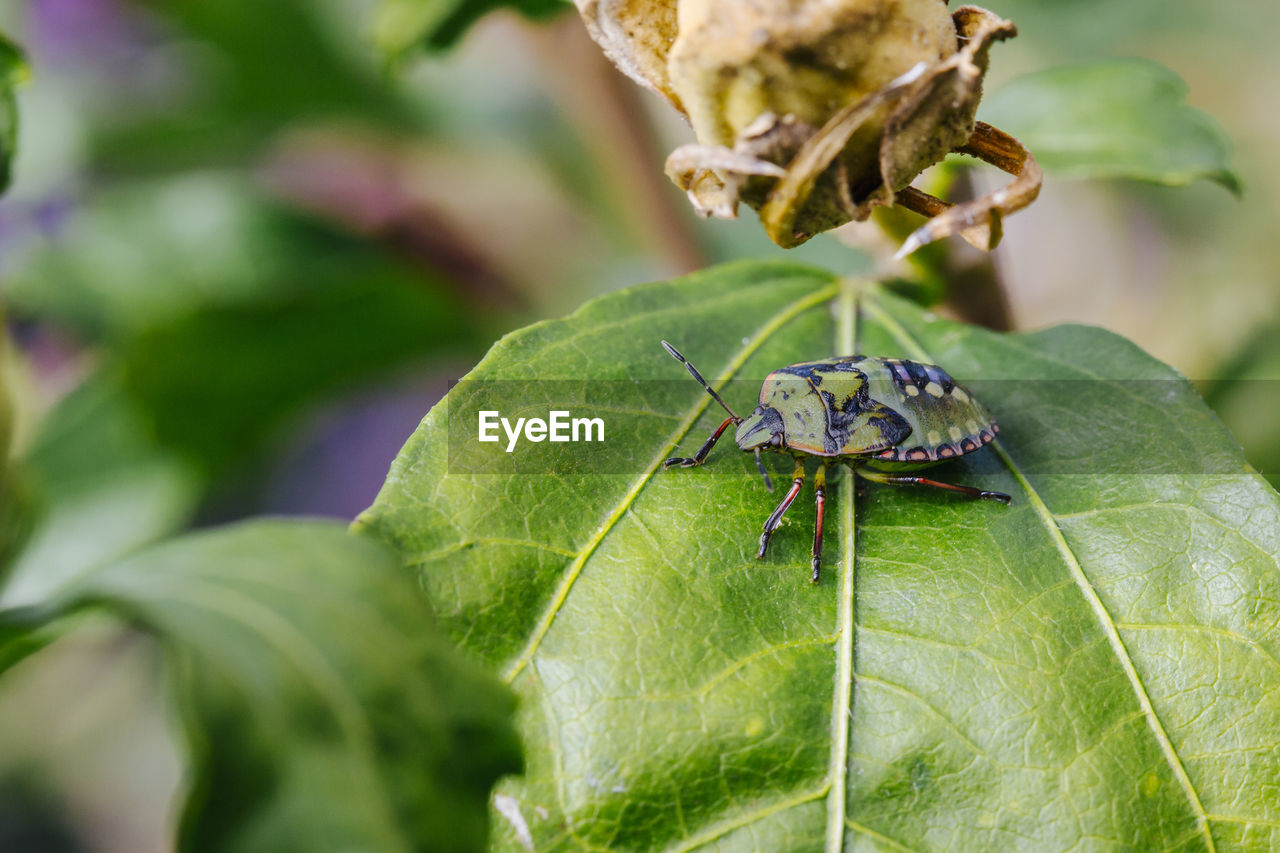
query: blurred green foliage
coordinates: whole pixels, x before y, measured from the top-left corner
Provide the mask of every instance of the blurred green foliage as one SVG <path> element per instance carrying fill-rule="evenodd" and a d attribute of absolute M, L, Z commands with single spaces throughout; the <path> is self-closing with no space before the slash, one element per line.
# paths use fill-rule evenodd
<path fill-rule="evenodd" d="M 12 356 L 7 338 L 0 336 L 0 581 L 5 580 L 10 562 L 25 538 L 29 521 L 29 498 L 24 485 L 24 480 L 12 464 L 10 454 L 14 424 L 14 402 L 10 385 Z M 0 322 L 4 318 L 0 312 Z"/>
<path fill-rule="evenodd" d="M 26 64 L 21 50 L 0 32 L 0 192 L 7 188 L 11 181 L 11 163 L 15 152 L 17 133 L 17 112 L 14 88 L 26 74 Z"/>
<path fill-rule="evenodd" d="M 1127 178 L 1182 187 L 1202 177 L 1216 181 L 1236 193 L 1242 192 L 1239 179 L 1230 167 L 1231 144 L 1219 125 L 1206 114 L 1186 105 L 1187 85 L 1161 64 L 1128 58 L 1064 66 L 1017 77 L 982 102 L 981 118 L 1019 137 L 1048 172 L 1072 178 Z"/>
<path fill-rule="evenodd" d="M 50 413 L 22 462 L 21 474 L 29 485 L 29 540 L 11 567 L 1 601 L 9 606 L 38 602 L 50 596 L 69 581 L 124 554 L 183 528 L 191 522 L 207 480 L 174 452 L 156 445 L 141 410 L 124 392 L 117 373 L 104 372 L 89 377 Z"/>
<path fill-rule="evenodd" d="M 420 129 L 424 122 L 409 100 L 387 85 L 376 60 L 353 39 L 336 37 L 335 28 L 350 24 L 310 0 L 274 0 L 270 3 L 222 3 L 215 0 L 189 0 L 176 4 L 155 0 L 110 4 L 126 17 L 161 28 L 163 46 L 176 49 L 169 72 L 174 73 L 171 108 L 131 110 L 93 129 L 95 154 L 104 167 L 129 172 L 241 164 L 277 132 L 301 121 L 354 119 L 405 131 Z M 183 42 L 196 49 L 188 53 L 180 49 Z"/>
<path fill-rule="evenodd" d="M 19 413 L 12 430 L 6 393 L 0 435 L 15 431 L 15 470 L 0 471 L 0 558 L 22 538 L 27 544 L 6 566 L 0 658 L 5 668 L 58 640 L 92 603 L 156 634 L 174 670 L 178 704 L 189 725 L 193 790 L 181 837 L 188 848 L 312 849 L 341 835 L 363 849 L 421 848 L 421 839 L 453 839 L 453 850 L 476 850 L 484 843 L 487 790 L 497 775 L 519 768 L 506 694 L 435 639 L 427 606 L 389 558 L 332 526 L 262 526 L 130 555 L 187 527 L 233 483 L 235 500 L 216 509 L 230 518 L 251 513 L 307 414 L 402 375 L 477 356 L 516 316 L 522 299 L 469 253 L 456 249 L 432 212 L 409 211 L 371 190 L 372 221 L 343 200 L 326 208 L 326 181 L 346 178 L 349 161 L 313 169 L 285 150 L 293 133 L 326 140 L 354 130 L 373 139 L 431 138 L 432 106 L 382 77 L 379 60 L 315 4 L 85 4 L 29 4 L 13 28 L 31 48 L 33 76 L 21 92 L 24 124 L 17 187 L 0 206 L 0 289 L 22 346 L 0 373 Z M 78 767 L 65 797 L 93 800 L 119 771 Z M 296 690 L 318 668 L 333 667 L 332 683 Z M 210 582 L 229 584 L 239 564 L 243 588 L 214 594 Z M 186 615 L 166 591 L 209 610 Z M 91 32 L 60 14 L 99 16 Z M 137 809 L 164 813 L 165 802 L 148 802 Z"/>
<path fill-rule="evenodd" d="M 178 451 L 203 472 L 214 477 L 247 460 L 295 410 L 427 355 L 473 346 L 484 337 L 484 320 L 472 320 L 464 302 L 443 275 L 414 267 L 403 259 L 316 219 L 279 205 L 233 176 L 200 174 L 108 192 L 65 224 L 66 239 L 34 250 L 22 272 L 9 283 L 14 308 L 56 323 L 104 346 L 105 372 L 117 374 L 122 389 L 146 416 L 151 433 L 161 446 Z"/>
<path fill-rule="evenodd" d="M 1251 464 L 1263 472 L 1274 486 L 1280 489 L 1280 439 L 1276 436 L 1280 420 L 1280 325 L 1263 326 L 1253 338 L 1245 342 L 1228 362 L 1220 377 L 1200 384 L 1207 402 L 1232 429 L 1233 436 L 1247 451 Z"/>
<path fill-rule="evenodd" d="M 152 634 L 164 651 L 189 754 L 189 789 L 178 835 L 181 849 L 309 851 L 318 849 L 475 851 L 484 848 L 489 789 L 499 775 L 521 769 L 519 745 L 510 722 L 515 700 L 495 678 L 465 659 L 436 632 L 428 605 L 392 554 L 330 522 L 271 521 L 245 524 L 178 539 L 94 569 L 38 605 L 0 611 L 0 663 L 11 665 L 40 644 L 32 640 L 51 625 L 73 627 L 83 612 L 104 610 Z"/>

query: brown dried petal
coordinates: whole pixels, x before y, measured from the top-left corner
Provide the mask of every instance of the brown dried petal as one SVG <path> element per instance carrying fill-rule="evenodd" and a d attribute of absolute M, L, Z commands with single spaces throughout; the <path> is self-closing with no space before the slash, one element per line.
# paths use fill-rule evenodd
<path fill-rule="evenodd" d="M 963 6 L 947 17 L 943 0 L 937 6 L 896 5 L 888 0 L 842 0 L 838 4 L 746 2 L 729 17 L 710 0 L 576 0 L 592 36 L 624 72 L 663 95 L 693 122 L 700 144 L 680 147 L 668 158 L 667 171 L 703 216 L 734 217 L 739 199 L 757 210 L 771 239 L 788 248 L 851 220 L 864 221 L 876 207 L 893 204 L 901 192 L 905 206 L 940 218 L 912 236 L 915 241 L 961 233 L 971 242 L 991 247 L 999 239 L 1000 217 L 1029 203 L 1039 190 L 1039 167 L 1015 139 L 1002 135 L 997 145 L 1010 162 L 997 164 L 1018 178 L 998 193 L 955 207 L 909 188 L 911 181 L 922 171 L 970 143 L 991 43 L 1017 34 L 1014 24 L 976 6 Z M 897 66 L 913 51 L 922 60 L 910 73 L 885 84 L 866 75 Z M 852 81 L 871 79 L 869 93 L 848 104 Z"/>
<path fill-rule="evenodd" d="M 590 35 L 602 48 L 610 60 L 621 70 L 638 83 L 663 95 L 680 111 L 685 113 L 680 99 L 672 87 L 667 66 L 667 54 L 677 35 L 677 0 L 574 0 Z"/>
<path fill-rule="evenodd" d="M 965 6 L 956 10 L 953 15 L 962 48 L 955 55 L 931 69 L 919 85 L 896 106 L 887 123 L 881 145 L 881 174 L 884 185 L 892 191 L 903 188 L 925 169 L 941 160 L 951 151 L 965 144 L 973 133 L 975 113 L 982 94 L 982 82 L 987 66 L 989 48 L 995 41 L 1013 37 L 1017 31 L 1013 23 L 979 7 Z M 891 191 L 883 204 L 893 201 Z"/>
<path fill-rule="evenodd" d="M 761 219 L 772 240 L 785 248 L 795 247 L 821 231 L 852 220 L 864 221 L 875 208 L 894 203 L 895 191 L 908 185 L 920 172 L 942 159 L 950 151 L 965 144 L 971 134 L 989 48 L 994 41 L 1017 34 L 1013 24 L 985 10 L 968 6 L 956 10 L 954 17 L 962 48 L 948 59 L 918 71 L 914 80 L 893 84 L 837 113 L 815 136 L 807 140 L 788 165 L 788 176 L 777 183 L 761 211 Z M 880 177 L 873 189 L 858 196 L 852 208 L 832 209 L 830 195 L 820 198 L 810 195 L 809 189 L 825 180 L 835 168 L 849 138 L 880 109 L 883 102 L 896 98 L 884 127 L 880 145 Z"/>

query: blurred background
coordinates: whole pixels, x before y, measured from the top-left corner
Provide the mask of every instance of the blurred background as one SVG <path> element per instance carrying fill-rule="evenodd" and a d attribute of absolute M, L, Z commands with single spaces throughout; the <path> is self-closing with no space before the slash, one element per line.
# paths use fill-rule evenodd
<path fill-rule="evenodd" d="M 777 255 L 752 215 L 735 222 L 700 222 L 660 170 L 667 151 L 691 136 L 671 109 L 617 74 L 589 41 L 572 11 L 535 23 L 505 11 L 486 16 L 449 51 L 391 66 L 369 41 L 376 2 L 181 0 L 12 0 L 0 7 L 0 27 L 27 50 L 32 75 L 19 92 L 20 131 L 14 186 L 0 201 L 0 287 L 12 349 L 4 377 L 16 402 L 20 492 L 35 520 L 0 604 L 29 602 L 90 565 L 183 529 L 266 513 L 353 516 L 371 502 L 397 449 L 429 408 L 505 331 L 573 310 L 594 295 L 731 259 Z M 1142 56 L 1162 62 L 1190 84 L 1190 102 L 1214 116 L 1234 142 L 1242 199 L 1207 181 L 1176 189 L 1125 182 L 1047 182 L 1038 204 L 1007 222 L 1005 244 L 994 254 L 1016 328 L 1064 322 L 1096 323 L 1127 336 L 1198 383 L 1259 469 L 1280 472 L 1280 110 L 1279 5 L 1270 0 L 992 1 L 987 5 L 1019 24 L 1019 38 L 994 48 L 987 92 L 1021 73 L 1097 57 Z M 94 624 L 14 669 L 0 684 L 0 850 L 166 850 L 181 773 L 152 647 L 135 633 Z M 864 231 L 819 237 L 789 256 L 853 274 L 873 269 Z"/>

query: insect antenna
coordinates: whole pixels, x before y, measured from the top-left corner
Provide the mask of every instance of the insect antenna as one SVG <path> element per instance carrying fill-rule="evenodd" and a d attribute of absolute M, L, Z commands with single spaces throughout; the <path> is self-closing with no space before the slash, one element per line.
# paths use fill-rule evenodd
<path fill-rule="evenodd" d="M 740 423 L 743 419 L 737 415 L 711 386 L 705 380 L 696 368 L 679 352 L 669 343 L 664 340 L 660 342 L 664 349 L 673 357 L 684 364 L 693 377 L 730 415 L 736 423 Z"/>
<path fill-rule="evenodd" d="M 755 460 L 759 471 L 764 479 L 766 487 L 769 492 L 773 492 L 773 485 L 768 473 L 765 468 L 762 461 L 760 450 L 757 448 L 755 451 Z"/>

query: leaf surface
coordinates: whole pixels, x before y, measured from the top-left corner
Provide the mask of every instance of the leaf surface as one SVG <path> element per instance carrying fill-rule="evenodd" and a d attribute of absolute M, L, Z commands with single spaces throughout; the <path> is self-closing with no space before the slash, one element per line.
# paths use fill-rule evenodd
<path fill-rule="evenodd" d="M 417 572 L 451 637 L 501 671 L 519 695 L 529 772 L 500 786 L 499 847 L 520 850 L 522 835 L 540 849 L 1091 849 L 1266 849 L 1280 840 L 1279 753 L 1273 735 L 1280 723 L 1280 499 L 1245 463 L 1221 425 L 1179 376 L 1113 334 L 1076 326 L 1005 336 L 940 320 L 876 289 L 787 263 L 744 263 L 604 297 L 571 316 L 511 334 L 425 420 L 397 458 L 383 491 L 358 524 L 398 548 Z M 778 366 L 853 351 L 937 362 L 967 384 L 1002 424 L 998 444 L 933 470 L 938 478 L 1012 493 L 1012 507 L 837 477 L 829 498 L 823 583 L 806 582 L 814 507 L 807 488 L 782 524 L 765 561 L 753 559 L 761 524 L 779 496 L 765 493 L 751 459 L 725 439 L 704 468 L 662 470 L 665 456 L 690 453 L 724 416 L 657 343 L 674 342 L 739 411 L 752 407 L 762 377 Z M 605 419 L 604 443 L 478 444 L 476 409 L 497 403 L 504 416 L 528 416 L 549 406 Z M 790 464 L 774 459 L 774 475 L 784 483 Z"/>
<path fill-rule="evenodd" d="M 494 679 L 463 659 L 436 631 L 429 608 L 390 552 L 331 523 L 269 520 L 191 535 L 93 570 L 59 597 L 33 607 L 0 611 L 0 666 L 11 664 L 49 639 L 49 628 L 87 610 L 107 610 L 155 636 L 166 654 L 191 759 L 187 800 L 178 834 L 182 850 L 301 851 L 324 849 L 470 851 L 484 847 L 487 793 L 498 774 L 519 770 L 519 748 L 510 726 L 511 696 Z"/>
<path fill-rule="evenodd" d="M 1139 59 L 1110 59 L 1046 70 L 1020 76 L 985 98 L 980 109 L 980 118 L 1018 137 L 1046 170 L 1071 178 L 1127 178 L 1181 187 L 1201 178 L 1212 179 L 1238 194 L 1241 182 L 1230 167 L 1231 145 L 1224 131 L 1211 116 L 1186 104 L 1188 86 L 1178 75 L 1158 63 Z"/>

